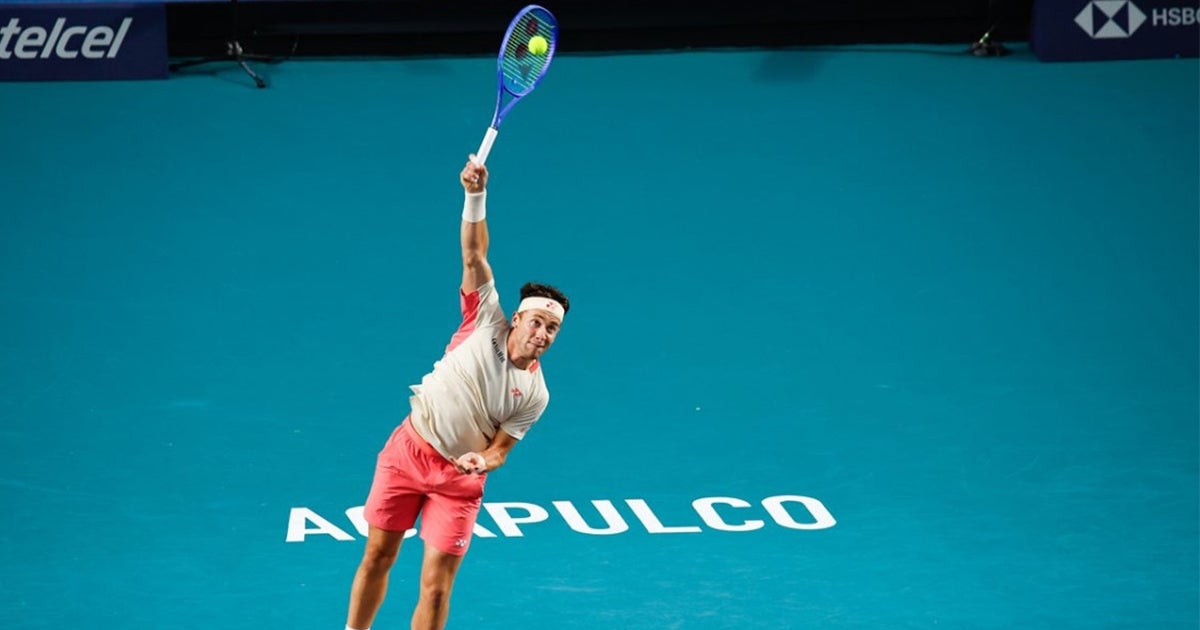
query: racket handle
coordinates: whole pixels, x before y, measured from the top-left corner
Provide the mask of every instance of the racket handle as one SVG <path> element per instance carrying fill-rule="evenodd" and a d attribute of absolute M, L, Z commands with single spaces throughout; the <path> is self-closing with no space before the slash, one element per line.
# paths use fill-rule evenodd
<path fill-rule="evenodd" d="M 494 127 L 489 127 L 486 133 L 482 143 L 475 157 L 475 162 L 480 165 L 484 165 L 496 137 L 498 130 Z"/>

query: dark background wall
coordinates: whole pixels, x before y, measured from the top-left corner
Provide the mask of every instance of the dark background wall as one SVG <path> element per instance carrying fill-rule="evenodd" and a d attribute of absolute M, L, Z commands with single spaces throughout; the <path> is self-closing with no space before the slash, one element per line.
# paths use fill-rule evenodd
<path fill-rule="evenodd" d="M 971 43 L 993 28 L 993 38 L 1006 41 L 1026 40 L 1032 0 L 729 0 L 705 2 L 696 0 L 570 0 L 542 3 L 558 17 L 564 33 L 559 46 L 562 52 L 589 52 L 754 46 L 793 46 L 886 43 Z M 221 54 L 230 39 L 237 39 L 249 52 L 303 56 L 477 54 L 494 51 L 510 16 L 529 2 L 493 0 L 292 0 L 284 1 L 242 0 L 238 2 L 184 2 L 168 4 L 170 52 L 173 56 Z"/>

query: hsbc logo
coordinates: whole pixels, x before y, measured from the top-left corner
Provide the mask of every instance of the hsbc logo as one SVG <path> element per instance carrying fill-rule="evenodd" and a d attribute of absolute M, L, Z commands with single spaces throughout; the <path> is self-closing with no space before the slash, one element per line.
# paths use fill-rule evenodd
<path fill-rule="evenodd" d="M 1131 37 L 1147 20 L 1147 15 L 1129 0 L 1094 0 L 1086 5 L 1075 18 L 1075 22 L 1093 39 L 1122 39 Z"/>
<path fill-rule="evenodd" d="M 1151 27 L 1190 27 L 1195 26 L 1200 15 L 1200 9 L 1189 7 L 1152 7 L 1150 16 L 1130 0 L 1094 0 L 1086 5 L 1075 17 L 1075 23 L 1093 39 L 1117 40 L 1130 38 L 1149 20 Z"/>
<path fill-rule="evenodd" d="M 1198 57 L 1200 50 L 1196 44 L 1200 31 L 1200 0 L 1048 0 L 1034 3 L 1030 33 L 1030 47 L 1041 61 L 1070 61 Z"/>

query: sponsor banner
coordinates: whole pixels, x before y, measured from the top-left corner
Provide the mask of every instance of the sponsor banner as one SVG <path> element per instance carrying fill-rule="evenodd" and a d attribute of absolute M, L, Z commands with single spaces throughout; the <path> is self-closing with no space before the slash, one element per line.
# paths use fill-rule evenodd
<path fill-rule="evenodd" d="M 165 6 L 160 3 L 124 4 L 0 4 L 0 80 L 21 81 L 161 79 L 167 77 L 168 71 Z"/>
<path fill-rule="evenodd" d="M 1035 54 L 1041 61 L 1074 61 L 1190 57 L 1200 56 L 1200 0 L 1037 0 L 1033 13 L 1030 43 Z"/>

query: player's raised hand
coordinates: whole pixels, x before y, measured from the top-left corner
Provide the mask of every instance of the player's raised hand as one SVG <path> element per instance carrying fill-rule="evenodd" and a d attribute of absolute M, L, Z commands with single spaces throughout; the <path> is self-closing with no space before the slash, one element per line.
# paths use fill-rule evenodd
<path fill-rule="evenodd" d="M 474 155 L 472 155 L 460 174 L 460 181 L 464 189 L 468 193 L 478 193 L 483 192 L 486 188 L 488 173 L 486 166 L 479 164 L 474 161 Z"/>

